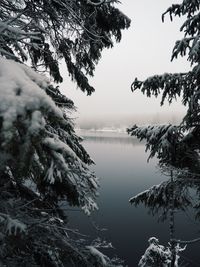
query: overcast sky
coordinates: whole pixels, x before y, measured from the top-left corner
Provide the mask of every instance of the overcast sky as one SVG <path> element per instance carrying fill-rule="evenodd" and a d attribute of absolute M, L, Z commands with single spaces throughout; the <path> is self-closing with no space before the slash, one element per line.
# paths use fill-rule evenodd
<path fill-rule="evenodd" d="M 103 52 L 102 58 L 97 66 L 94 78 L 90 80 L 96 91 L 92 96 L 87 96 L 73 84 L 66 79 L 61 87 L 63 93 L 72 99 L 78 108 L 77 117 L 83 118 L 95 116 L 100 117 L 114 115 L 118 115 L 152 113 L 173 112 L 177 113 L 184 110 L 180 103 L 175 103 L 169 107 L 167 103 L 166 107 L 160 108 L 159 100 L 154 98 L 147 98 L 139 92 L 132 93 L 130 89 L 131 84 L 135 77 L 142 79 L 155 74 L 161 74 L 167 72 L 178 72 L 188 70 L 189 66 L 185 59 L 180 59 L 170 62 L 172 49 L 176 40 L 183 36 L 179 31 L 182 22 L 178 17 L 172 23 L 168 16 L 163 24 L 161 20 L 161 15 L 172 3 L 176 3 L 181 1 L 161 0 L 163 1 L 153 0 L 121 0 L 122 4 L 118 6 L 123 12 L 131 18 L 132 22 L 129 30 L 124 31 L 122 41 L 113 48 Z"/>

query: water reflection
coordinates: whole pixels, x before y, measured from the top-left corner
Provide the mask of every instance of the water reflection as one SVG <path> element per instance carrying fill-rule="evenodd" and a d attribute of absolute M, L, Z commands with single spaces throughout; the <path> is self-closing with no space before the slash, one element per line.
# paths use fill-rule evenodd
<path fill-rule="evenodd" d="M 90 142 L 105 143 L 110 144 L 114 144 L 119 143 L 117 144 L 127 145 L 140 146 L 144 144 L 144 143 L 139 141 L 137 138 L 132 138 L 134 137 L 127 136 L 127 134 L 123 132 L 114 132 L 110 131 L 106 132 L 96 131 L 81 131 L 81 134 L 84 140 Z"/>
<path fill-rule="evenodd" d="M 124 133 L 102 133 L 80 132 L 84 139 L 83 144 L 92 157 L 96 164 L 93 168 L 97 175 L 101 180 L 100 194 L 98 201 L 99 211 L 94 213 L 89 219 L 80 212 L 71 212 L 70 216 L 70 223 L 79 229 L 84 234 L 88 235 L 92 238 L 99 236 L 109 242 L 111 241 L 115 249 L 110 252 L 104 251 L 107 254 L 115 254 L 125 260 L 125 264 L 129 267 L 134 267 L 138 266 L 139 261 L 148 245 L 148 239 L 154 236 L 160 240 L 160 244 L 167 248 L 170 238 L 170 230 L 169 226 L 170 218 L 170 173 L 155 168 L 158 160 L 154 159 L 147 163 L 147 157 L 144 144 L 138 142 L 138 140 L 130 138 Z M 198 216 L 200 209 L 200 188 L 196 177 L 190 177 L 186 180 L 177 173 L 177 177 L 174 177 L 174 214 L 175 238 L 180 239 L 184 241 L 194 239 L 200 236 Z M 200 243 L 196 242 L 187 246 L 186 250 L 180 253 L 181 257 L 181 261 L 185 261 L 184 266 L 195 267 L 200 265 L 199 247 Z M 144 194 L 139 194 L 137 207 L 135 207 L 128 202 L 129 198 L 142 192 L 149 188 L 153 188 Z M 99 231 L 104 227 L 107 231 Z"/>

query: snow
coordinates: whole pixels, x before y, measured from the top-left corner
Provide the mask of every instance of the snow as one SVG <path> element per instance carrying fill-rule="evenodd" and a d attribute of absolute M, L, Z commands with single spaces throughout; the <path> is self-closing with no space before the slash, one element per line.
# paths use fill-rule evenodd
<path fill-rule="evenodd" d="M 33 70 L 25 65 L 9 60 L 0 57 L 0 92 L 1 96 L 0 105 L 0 116 L 3 120 L 2 130 L 4 133 L 5 141 L 7 138 L 8 142 L 12 137 L 12 128 L 13 124 L 17 119 L 19 117 L 26 119 L 27 113 L 28 112 L 32 113 L 31 124 L 29 128 L 32 134 L 44 127 L 45 122 L 41 115 L 40 110 L 46 110 L 51 111 L 55 113 L 58 118 L 63 118 L 62 112 L 54 103 L 51 99 L 46 93 L 44 89 L 50 85 L 49 80 L 44 76 L 38 74 Z"/>
<path fill-rule="evenodd" d="M 86 205 L 83 206 L 82 209 L 83 210 L 85 214 L 89 216 L 91 214 L 91 210 L 92 211 L 98 210 L 98 206 L 97 206 L 96 202 L 94 202 L 93 198 L 92 198 L 88 196 L 87 199 Z"/>
<path fill-rule="evenodd" d="M 152 237 L 147 241 L 149 242 L 149 246 L 146 250 L 144 254 L 140 260 L 138 265 L 139 267 L 156 266 L 159 262 L 159 266 L 165 267 L 169 267 L 170 266 L 171 260 L 172 255 L 169 247 L 165 247 L 159 244 L 159 240 L 157 238 L 153 237 Z M 175 267 L 178 267 L 178 258 L 179 260 L 178 252 L 180 251 L 179 248 L 180 248 L 178 244 L 177 246 L 177 251 L 176 258 Z"/>
<path fill-rule="evenodd" d="M 169 246 L 165 247 L 165 246 L 159 244 L 159 240 L 157 238 L 153 237 L 152 237 L 147 241 L 149 242 L 149 246 L 146 250 L 144 254 L 140 260 L 138 266 L 141 267 L 154 266 L 158 266 L 155 264 L 159 264 L 159 266 L 166 267 L 172 266 L 171 265 L 172 253 L 171 249 L 171 245 L 169 242 Z M 175 248 L 175 262 L 174 267 L 178 267 L 179 265 L 179 261 L 180 257 L 179 254 L 186 249 L 186 246 L 182 248 L 180 247 L 179 243 L 176 243 Z"/>
<path fill-rule="evenodd" d="M 26 232 L 27 226 L 23 223 L 21 222 L 17 219 L 12 219 L 9 215 L 2 213 L 0 213 L 0 223 L 3 223 L 5 227 L 5 230 L 8 235 L 17 235 L 18 231 L 20 233 Z"/>
<path fill-rule="evenodd" d="M 101 263 L 103 266 L 107 266 L 107 261 L 109 260 L 107 256 L 102 253 L 94 247 L 92 246 L 87 246 L 86 248 L 89 250 L 92 255 L 97 257 L 101 262 Z"/>
<path fill-rule="evenodd" d="M 49 184 L 53 184 L 57 181 L 68 184 L 76 190 L 78 194 L 78 200 L 84 212 L 89 215 L 91 211 L 97 209 L 97 206 L 94 199 L 96 199 L 96 190 L 98 186 L 98 180 L 93 173 L 89 171 L 87 164 L 81 160 L 80 153 L 84 153 L 77 144 L 77 138 L 74 133 L 71 133 L 65 130 L 72 127 L 71 120 L 65 115 L 65 111 L 58 107 L 56 105 L 52 99 L 46 92 L 50 85 L 49 79 L 44 76 L 37 73 L 29 67 L 20 63 L 0 57 L 0 92 L 1 96 L 0 103 L 0 122 L 2 125 L 0 134 L 1 140 L 1 154 L 4 158 L 5 164 L 11 164 L 6 161 L 4 154 L 11 154 L 11 159 L 13 155 L 10 147 L 19 145 L 20 155 L 22 158 L 21 163 L 25 162 L 27 153 L 38 169 L 38 172 L 45 172 L 45 181 Z M 42 158 L 39 150 L 44 148 L 46 149 Z M 45 156 L 48 160 L 44 161 Z"/>
<path fill-rule="evenodd" d="M 131 198 L 129 200 L 130 203 L 134 203 L 135 201 L 136 200 L 143 196 L 144 195 L 146 195 L 147 200 L 154 194 L 158 191 L 159 193 L 159 190 L 162 186 L 163 188 L 163 184 L 165 186 L 166 183 L 165 182 L 157 185 L 154 185 L 148 189 L 143 191 Z"/>
<path fill-rule="evenodd" d="M 13 34 L 17 35 L 18 36 L 23 35 L 27 36 L 25 35 L 32 36 L 30 35 L 36 36 L 41 32 L 29 32 L 31 31 L 27 32 L 25 31 L 20 29 L 19 27 L 17 28 L 16 26 L 14 27 L 9 26 L 8 23 L 4 23 L 3 21 L 0 21 L 0 28 L 2 32 L 2 29 L 7 29 L 5 30 L 9 31 Z"/>
<path fill-rule="evenodd" d="M 17 235 L 18 230 L 20 233 L 25 232 L 27 227 L 26 226 L 25 224 L 16 219 L 12 219 L 8 216 L 7 220 L 6 231 L 8 234 L 9 235 L 13 235 L 11 234 Z"/>
<path fill-rule="evenodd" d="M 52 160 L 51 163 L 51 164 L 48 170 L 47 170 L 45 178 L 50 184 L 54 184 L 55 180 L 54 173 L 54 164 Z"/>
<path fill-rule="evenodd" d="M 62 150 L 68 157 L 74 159 L 78 160 L 78 159 L 75 154 L 72 150 L 68 145 L 57 138 L 52 138 L 48 137 L 44 139 L 43 143 L 48 146 L 52 149 L 56 151 Z"/>
<path fill-rule="evenodd" d="M 32 113 L 32 115 L 31 124 L 29 128 L 29 133 L 30 131 L 31 135 L 37 135 L 39 131 L 43 129 L 45 126 L 45 120 L 40 111 L 37 110 Z"/>

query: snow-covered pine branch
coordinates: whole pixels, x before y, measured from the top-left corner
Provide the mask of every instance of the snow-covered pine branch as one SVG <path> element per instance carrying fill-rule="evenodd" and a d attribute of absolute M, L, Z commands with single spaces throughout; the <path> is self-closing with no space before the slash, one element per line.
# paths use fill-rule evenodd
<path fill-rule="evenodd" d="M 164 126 L 146 127 L 146 129 L 138 127 L 133 127 L 129 132 L 141 139 L 146 139 L 147 143 L 146 148 L 150 150 L 150 157 L 158 155 L 160 161 L 177 165 L 178 161 L 180 161 L 179 167 L 182 166 L 187 166 L 194 169 L 198 172 L 200 171 L 199 156 L 200 144 L 199 140 L 200 132 L 200 108 L 199 104 L 200 100 L 200 28 L 199 20 L 200 14 L 200 5 L 199 1 L 193 1 L 185 0 L 178 4 L 174 4 L 166 10 L 162 17 L 163 21 L 168 13 L 172 21 L 174 16 L 183 17 L 185 21 L 180 29 L 184 34 L 181 40 L 176 41 L 172 54 L 172 60 L 180 56 L 187 56 L 187 60 L 191 63 L 191 70 L 185 73 L 165 73 L 162 75 L 154 75 L 142 81 L 141 81 L 136 78 L 131 87 L 132 91 L 139 90 L 148 97 L 156 96 L 157 97 L 161 95 L 161 105 L 168 101 L 170 105 L 174 99 L 180 98 L 187 109 L 187 111 L 180 125 L 174 126 Z M 192 157 L 194 162 L 192 164 Z"/>
<path fill-rule="evenodd" d="M 101 57 L 101 53 L 104 48 L 112 48 L 115 39 L 118 43 L 121 39 L 122 31 L 130 26 L 130 19 L 113 5 L 119 2 L 115 0 L 109 1 L 87 1 L 67 0 L 47 1 L 43 0 L 39 2 L 30 0 L 24 1 L 25 0 L 18 1 L 2 0 L 0 12 L 0 55 L 10 59 L 14 59 L 20 61 L 30 61 L 35 69 L 48 70 L 55 82 L 60 83 L 63 79 L 60 73 L 59 62 L 62 57 L 65 60 L 68 72 L 72 80 L 77 83 L 80 89 L 88 94 L 94 93 L 94 89 L 89 83 L 88 76 L 93 76 L 96 65 Z"/>
<path fill-rule="evenodd" d="M 169 164 L 178 167 L 183 168 L 187 167 L 191 169 L 191 171 L 197 171 L 200 167 L 198 149 L 200 144 L 197 142 L 199 134 L 199 129 L 197 126 L 191 129 L 184 126 L 175 126 L 170 124 L 168 125 L 163 125 L 147 126 L 139 127 L 135 125 L 127 130 L 128 134 L 136 137 L 141 141 L 146 139 L 146 151 L 150 152 L 148 160 L 156 155 L 160 164 Z"/>
<path fill-rule="evenodd" d="M 144 254 L 140 260 L 138 266 L 141 267 L 154 266 L 167 267 L 171 266 L 171 259 L 172 255 L 170 247 L 166 247 L 162 245 L 159 244 L 159 240 L 157 238 L 153 237 L 152 237 L 147 241 L 149 242 L 149 246 L 146 250 Z M 179 257 L 180 252 L 184 251 L 186 247 L 181 248 L 179 244 L 177 244 L 175 248 L 176 254 L 175 262 L 174 267 L 178 267 L 179 265 L 179 261 L 180 255 Z"/>
<path fill-rule="evenodd" d="M 174 151 L 177 145 L 180 141 L 182 136 L 180 132 L 179 134 L 179 130 L 176 126 L 168 125 L 162 125 L 138 127 L 137 125 L 132 126 L 134 127 L 127 129 L 128 133 L 132 136 L 136 136 L 139 140 L 143 140 L 144 139 L 147 141 L 146 146 L 146 151 L 150 150 L 150 153 L 149 158 L 153 158 L 156 154 L 160 159 L 162 159 L 165 161 L 170 161 L 171 157 L 174 155 L 175 151 Z"/>
<path fill-rule="evenodd" d="M 44 197 L 51 195 L 52 198 L 65 198 L 72 204 L 81 206 L 85 211 L 88 214 L 97 207 L 95 203 L 96 193 L 98 186 L 98 181 L 92 172 L 90 172 L 87 165 L 92 163 L 87 153 L 80 144 L 80 140 L 74 133 L 72 121 L 67 116 L 64 110 L 65 104 L 60 109 L 60 104 L 56 105 L 53 100 L 47 93 L 50 87 L 50 84 L 47 78 L 36 73 L 30 68 L 22 64 L 9 60 L 0 58 L 0 83 L 1 87 L 0 112 L 1 123 L 0 136 L 1 141 L 0 144 L 1 151 L 0 155 L 1 165 L 1 170 L 5 171 L 8 167 L 10 174 L 17 183 L 23 183 L 24 180 L 29 179 L 35 183 L 38 192 Z M 58 103 L 60 97 L 68 106 L 69 101 L 57 93 Z"/>
<path fill-rule="evenodd" d="M 110 259 L 95 248 L 89 247 L 87 243 L 79 242 L 71 237 L 76 231 L 69 231 L 65 225 L 66 217 L 60 205 L 60 200 L 66 200 L 72 205 L 80 206 L 87 215 L 97 208 L 95 200 L 97 194 L 98 180 L 88 168 L 92 161 L 87 153 L 80 143 L 82 139 L 75 134 L 72 121 L 69 117 L 66 109 L 73 108 L 73 103 L 59 92 L 58 88 L 54 91 L 47 78 L 38 74 L 29 67 L 11 60 L 0 58 L 0 89 L 1 93 L 0 104 L 0 172 L 1 176 L 0 183 L 0 236 L 1 240 L 0 249 L 0 263 L 9 266 L 31 265 L 46 266 L 66 266 L 72 262 L 78 266 L 86 267 L 91 266 L 107 267 L 122 266 L 116 262 Z M 55 98 L 59 103 L 54 102 Z"/>
<path fill-rule="evenodd" d="M 149 208 L 153 215 L 159 213 L 162 215 L 162 219 L 165 219 L 170 209 L 170 205 L 171 183 L 170 181 L 165 181 L 158 185 L 155 185 L 131 198 L 130 198 L 129 202 L 132 204 L 136 206 L 140 204 L 144 204 L 145 206 Z M 189 187 L 187 183 L 185 184 L 178 181 L 173 182 L 174 190 L 173 192 L 174 196 L 174 208 L 184 210 L 188 207 L 193 205 L 192 204 L 191 199 L 189 193 Z"/>
<path fill-rule="evenodd" d="M 26 225 L 18 220 L 17 219 L 13 219 L 7 214 L 1 213 L 0 211 L 0 225 L 3 224 L 5 231 L 6 234 L 11 235 L 17 235 L 19 233 L 25 233 L 26 231 Z"/>
<path fill-rule="evenodd" d="M 187 73 L 166 73 L 162 75 L 155 75 L 151 77 L 149 77 L 145 80 L 144 81 L 140 81 L 136 78 L 132 84 L 131 89 L 132 87 L 132 91 L 139 89 L 142 93 L 148 97 L 152 97 L 153 96 L 157 97 L 161 94 L 162 94 L 161 105 L 163 105 L 166 100 L 171 104 L 173 100 L 175 100 L 175 102 L 178 97 L 182 97 L 182 102 L 184 105 L 188 105 L 193 95 L 197 90 L 197 78 L 194 72 L 191 71 Z"/>
<path fill-rule="evenodd" d="M 193 18 L 195 13 L 199 11 L 199 1 L 197 0 L 192 1 L 190 0 L 185 0 L 181 2 L 183 3 L 178 4 L 174 4 L 165 11 L 162 16 L 162 20 L 164 21 L 165 15 L 169 13 L 171 20 L 173 19 L 173 16 L 182 16 L 186 15 L 188 19 L 189 18 Z M 181 29 L 182 31 L 182 28 Z"/>
<path fill-rule="evenodd" d="M 80 89 L 88 94 L 94 93 L 94 88 L 89 84 L 88 76 L 93 76 L 96 65 L 101 57 L 102 49 L 113 47 L 114 41 L 119 42 L 122 36 L 122 30 L 130 27 L 130 19 L 114 6 L 117 0 L 99 2 L 101 5 L 93 5 L 97 1 L 62 0 L 42 1 L 22 0 L 16 1 L 2 0 L 0 11 L 0 156 L 0 214 L 6 214 L 0 217 L 0 266 L 78 266 L 87 267 L 92 266 L 105 267 L 118 266 L 106 257 L 106 263 L 101 259 L 96 251 L 87 248 L 86 241 L 74 239 L 70 235 L 76 231 L 69 232 L 66 226 L 67 220 L 66 215 L 60 206 L 61 202 L 67 204 L 65 200 L 71 205 L 80 206 L 86 214 L 90 214 L 97 206 L 95 201 L 97 196 L 98 180 L 88 167 L 93 162 L 81 144 L 82 139 L 75 134 L 73 121 L 69 116 L 70 112 L 75 109 L 73 102 L 65 96 L 44 76 L 39 75 L 36 71 L 46 73 L 56 83 L 60 83 L 63 79 L 60 73 L 60 60 L 64 59 L 70 76 Z M 28 62 L 33 68 L 27 66 L 21 62 Z"/>

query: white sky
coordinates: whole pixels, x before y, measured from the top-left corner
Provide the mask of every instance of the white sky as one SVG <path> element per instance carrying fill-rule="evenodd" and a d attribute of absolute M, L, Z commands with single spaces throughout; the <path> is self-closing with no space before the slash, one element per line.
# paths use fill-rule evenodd
<path fill-rule="evenodd" d="M 102 58 L 97 66 L 94 78 L 90 80 L 96 91 L 92 96 L 87 96 L 73 84 L 66 79 L 61 87 L 63 93 L 73 100 L 78 109 L 77 117 L 82 118 L 111 116 L 109 115 L 143 114 L 169 112 L 173 112 L 177 113 L 185 110 L 180 103 L 175 103 L 169 107 L 167 103 L 165 107 L 160 108 L 159 100 L 154 98 L 151 99 L 146 97 L 139 92 L 132 93 L 130 89 L 131 84 L 135 77 L 142 79 L 155 74 L 161 74 L 167 72 L 179 72 L 188 70 L 189 66 L 185 59 L 180 59 L 170 62 L 172 49 L 176 40 L 181 38 L 182 34 L 178 32 L 182 22 L 178 17 L 172 23 L 167 15 L 164 24 L 161 20 L 161 14 L 175 1 L 167 0 L 160 1 L 156 0 L 121 0 L 122 4 L 118 6 L 123 12 L 131 18 L 132 22 L 129 30 L 124 31 L 122 41 L 113 48 L 103 52 Z M 176 0 L 175 3 L 180 2 Z"/>

